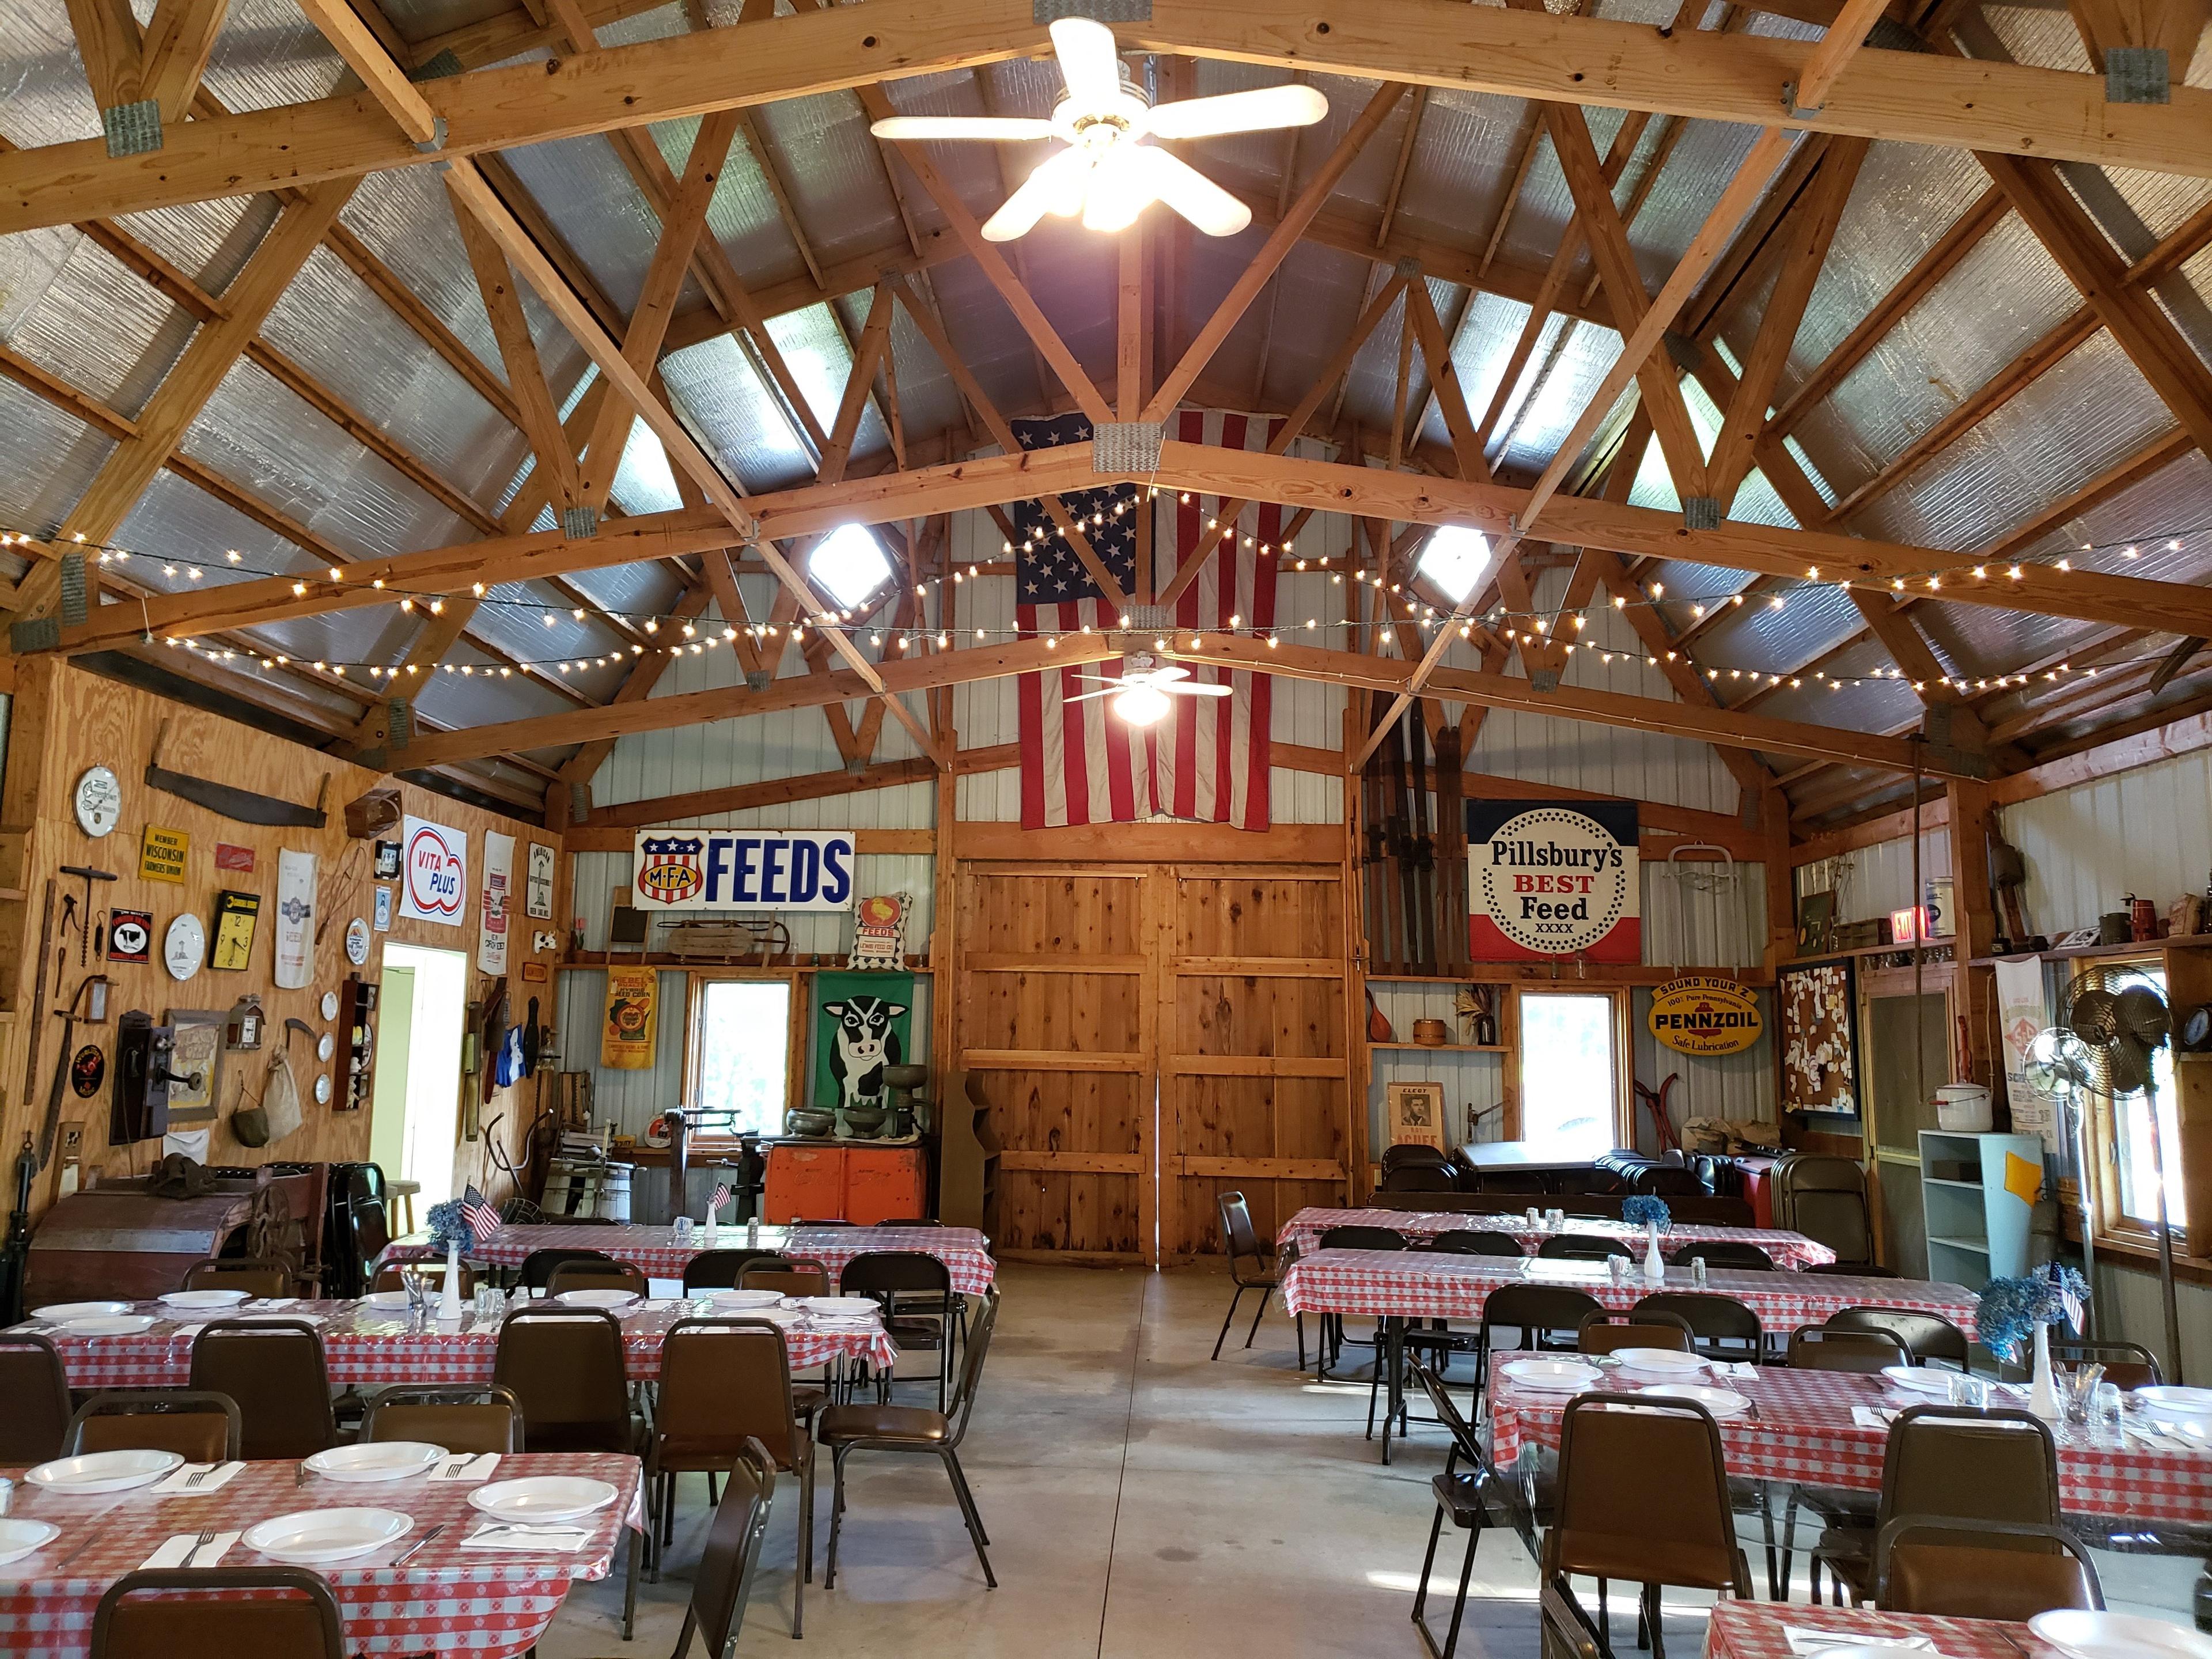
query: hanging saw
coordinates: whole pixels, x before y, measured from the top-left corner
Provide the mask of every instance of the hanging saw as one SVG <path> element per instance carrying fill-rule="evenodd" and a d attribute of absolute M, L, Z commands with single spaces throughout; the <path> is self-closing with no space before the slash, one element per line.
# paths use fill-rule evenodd
<path fill-rule="evenodd" d="M 317 803 L 312 807 L 301 806 L 289 801 L 163 769 L 158 764 L 169 722 L 165 720 L 157 730 L 152 758 L 145 769 L 144 781 L 149 785 L 238 822 L 264 825 L 324 829 L 327 821 L 325 807 L 331 776 L 325 772 L 319 787 Z"/>

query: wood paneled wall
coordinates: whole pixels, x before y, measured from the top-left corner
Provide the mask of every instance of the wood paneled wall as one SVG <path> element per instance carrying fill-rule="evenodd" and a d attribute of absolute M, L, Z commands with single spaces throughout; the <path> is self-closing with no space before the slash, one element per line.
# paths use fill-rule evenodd
<path fill-rule="evenodd" d="M 508 978 L 515 1019 L 534 994 L 550 1021 L 553 987 L 523 982 L 521 964 L 532 960 L 533 931 L 562 932 L 568 859 L 558 858 L 553 921 L 532 921 L 523 913 L 528 844 L 534 839 L 558 848 L 559 836 L 48 659 L 25 659 L 9 726 L 4 785 L 0 785 L 0 885 L 25 896 L 0 901 L 0 949 L 10 964 L 0 980 L 12 1018 L 0 1066 L 0 1163 L 10 1168 L 25 1134 L 40 1128 L 64 1027 L 52 1011 L 65 1007 L 87 973 L 106 973 L 114 981 L 107 1024 L 79 1029 L 76 1042 L 97 1042 L 112 1058 L 116 1015 L 131 1009 L 227 1008 L 245 994 L 258 994 L 268 1016 L 268 1043 L 281 1043 L 288 1015 L 324 1031 L 319 998 L 356 970 L 375 983 L 387 940 L 469 952 L 471 998 L 489 983 L 475 965 L 485 831 L 516 837 Z M 408 811 L 469 835 L 470 884 L 464 927 L 447 927 L 399 919 L 373 939 L 368 963 L 355 970 L 344 955 L 345 925 L 355 915 L 373 920 L 372 843 L 347 837 L 344 805 L 380 785 L 400 787 Z M 359 1160 L 368 1157 L 371 1113 L 334 1110 L 343 1094 L 343 1033 L 336 1031 L 337 1053 L 326 1066 L 296 1035 L 291 1054 L 305 1120 L 300 1131 L 264 1149 L 242 1146 L 229 1130 L 240 1078 L 257 1096 L 268 1050 L 227 1055 L 208 1161 L 248 1165 L 272 1160 Z M 149 964 L 79 963 L 75 934 L 58 981 L 50 949 L 46 1006 L 33 1006 L 44 883 L 64 864 L 117 871 L 118 881 L 94 885 L 93 907 L 152 910 L 155 944 Z M 249 969 L 173 981 L 161 963 L 161 939 L 173 917 L 189 910 L 210 928 L 216 893 L 228 887 L 263 896 Z M 326 823 L 321 830 L 241 823 L 147 785 L 143 776 L 164 722 L 163 768 L 308 805 L 327 775 Z M 272 984 L 277 860 L 282 848 L 318 854 L 318 942 L 308 988 L 279 992 Z M 86 1100 L 64 1090 L 61 1121 L 84 1124 L 83 1170 L 119 1176 L 141 1172 L 160 1154 L 157 1140 L 116 1149 L 107 1146 L 110 1084 Z M 77 778 L 94 763 L 110 766 L 123 783 L 121 824 L 98 841 L 81 830 L 72 806 Z M 142 831 L 149 822 L 190 835 L 188 877 L 182 885 L 145 880 L 138 873 Z M 533 1115 L 536 1085 L 528 1081 L 481 1109 L 483 1124 L 504 1113 L 501 1139 L 516 1147 Z M 483 1181 L 489 1169 L 481 1139 L 454 1148 L 455 1181 Z M 216 869 L 217 842 L 253 849 L 252 873 Z M 34 1209 L 52 1202 L 63 1159 L 58 1153 L 34 1190 Z M 27 1076 L 27 1030 L 43 1022 L 35 1074 Z M 313 1078 L 332 1075 L 333 1104 L 313 1103 Z M 62 890 L 82 893 L 82 881 L 61 877 Z"/>

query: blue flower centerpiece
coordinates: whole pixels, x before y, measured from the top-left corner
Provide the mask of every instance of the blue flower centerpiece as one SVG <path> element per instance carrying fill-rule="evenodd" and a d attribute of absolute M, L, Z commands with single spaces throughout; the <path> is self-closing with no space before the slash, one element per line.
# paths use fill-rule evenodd
<path fill-rule="evenodd" d="M 2076 1268 L 2047 1262 L 2025 1276 L 1992 1278 L 1979 1294 L 1977 1316 L 1978 1335 L 1984 1346 L 2007 1363 L 2018 1363 L 2021 1345 L 2046 1327 L 2062 1321 L 2078 1334 L 2089 1294 L 2086 1281 Z"/>
<path fill-rule="evenodd" d="M 428 1212 L 428 1241 L 438 1249 L 467 1248 L 475 1243 L 459 1200 L 452 1200 L 431 1206 Z"/>
<path fill-rule="evenodd" d="M 1671 1224 L 1671 1212 L 1663 1200 L 1656 1196 L 1638 1195 L 1626 1198 L 1622 1203 L 1622 1219 L 1629 1224 L 1635 1226 L 1656 1226 L 1664 1232 Z"/>

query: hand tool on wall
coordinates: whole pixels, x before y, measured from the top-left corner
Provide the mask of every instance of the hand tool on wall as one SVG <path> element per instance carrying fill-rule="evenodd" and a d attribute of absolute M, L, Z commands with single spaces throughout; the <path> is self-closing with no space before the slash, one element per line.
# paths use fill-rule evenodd
<path fill-rule="evenodd" d="M 56 921 L 57 885 L 55 879 L 49 877 L 45 884 L 42 920 L 34 981 L 28 1012 L 30 1016 L 27 1048 L 21 1103 L 27 1107 L 33 1102 L 42 1024 L 40 1018 L 48 994 L 47 965 Z"/>
<path fill-rule="evenodd" d="M 92 885 L 94 881 L 114 883 L 118 879 L 117 872 L 86 866 L 58 866 L 60 875 L 81 878 L 85 883 L 82 915 L 78 922 L 81 968 L 88 963 L 94 907 L 92 901 Z"/>
<path fill-rule="evenodd" d="M 304 807 L 267 795 L 162 769 L 158 763 L 169 722 L 164 720 L 157 731 L 151 759 L 144 772 L 146 784 L 240 823 L 322 829 L 328 820 L 324 807 L 331 776 L 324 774 L 314 807 Z"/>
<path fill-rule="evenodd" d="M 1670 1115 L 1668 1102 L 1672 1089 L 1679 1079 L 1679 1073 L 1670 1073 L 1656 1091 L 1636 1079 L 1633 1085 L 1639 1101 L 1649 1109 L 1654 1122 L 1658 1150 L 1662 1153 L 1682 1150 Z"/>

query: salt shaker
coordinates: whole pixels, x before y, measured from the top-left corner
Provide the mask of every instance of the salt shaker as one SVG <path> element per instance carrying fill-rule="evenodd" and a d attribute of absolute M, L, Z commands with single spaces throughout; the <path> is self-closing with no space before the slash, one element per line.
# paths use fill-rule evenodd
<path fill-rule="evenodd" d="M 679 1247 L 687 1246 L 691 1243 L 694 1231 L 694 1222 L 689 1215 L 678 1215 L 674 1219 L 672 1230 L 673 1243 Z"/>
<path fill-rule="evenodd" d="M 1541 1218 L 1540 1211 L 1537 1206 L 1531 1206 L 1527 1208 L 1525 1214 L 1526 1225 L 1532 1231 L 1540 1231 L 1541 1226 Z"/>
<path fill-rule="evenodd" d="M 1700 1255 L 1692 1256 L 1690 1265 L 1693 1286 L 1701 1291 L 1706 1288 L 1708 1280 L 1708 1264 L 1705 1256 Z"/>

